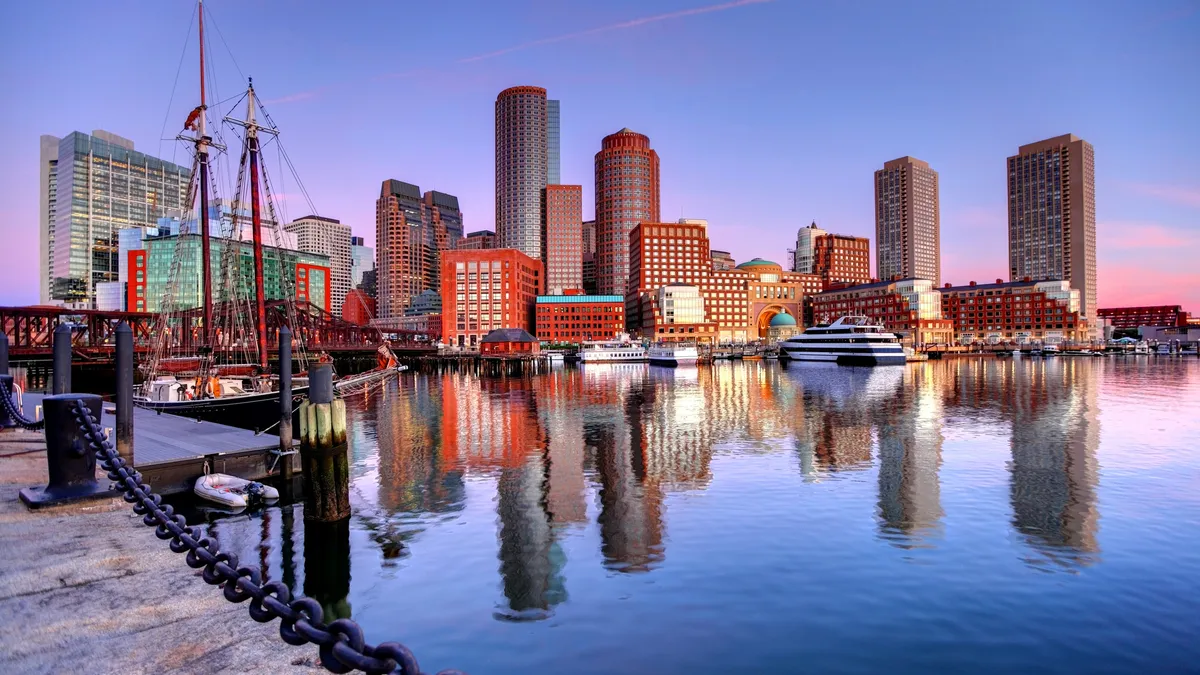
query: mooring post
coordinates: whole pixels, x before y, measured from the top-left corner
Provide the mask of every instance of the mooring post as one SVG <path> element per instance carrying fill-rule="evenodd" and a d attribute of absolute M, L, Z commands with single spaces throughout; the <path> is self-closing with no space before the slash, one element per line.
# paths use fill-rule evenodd
<path fill-rule="evenodd" d="M 306 488 L 305 519 L 330 522 L 348 518 L 350 514 L 349 499 L 349 473 L 347 449 L 345 443 L 345 405 L 343 400 L 335 398 L 332 377 L 332 363 L 317 363 L 310 368 L 308 398 L 301 405 L 301 455 Z"/>
<path fill-rule="evenodd" d="M 20 491 L 20 499 L 32 509 L 84 498 L 110 496 L 116 492 L 100 486 L 96 480 L 96 458 L 86 438 L 80 431 L 73 414 L 77 400 L 82 400 L 95 418 L 100 419 L 102 402 L 100 396 L 91 394 L 61 394 L 44 397 L 43 401 L 49 481 L 47 486 L 26 488 Z"/>
<path fill-rule="evenodd" d="M 133 335 L 130 326 L 125 322 L 121 322 L 115 330 L 116 352 L 116 390 L 115 394 L 116 412 L 116 448 L 121 458 L 132 465 L 134 460 L 133 417 L 134 369 Z"/>
<path fill-rule="evenodd" d="M 53 334 L 53 370 L 52 393 L 56 395 L 70 393 L 71 389 L 72 329 L 68 323 L 63 322 L 58 325 Z"/>
<path fill-rule="evenodd" d="M 279 346 L 278 353 L 280 374 L 279 383 L 280 416 L 279 435 L 279 447 L 282 479 L 290 481 L 293 477 L 293 467 L 292 456 L 284 453 L 290 453 L 293 448 L 292 417 L 292 334 L 288 326 L 282 326 L 279 331 Z"/>

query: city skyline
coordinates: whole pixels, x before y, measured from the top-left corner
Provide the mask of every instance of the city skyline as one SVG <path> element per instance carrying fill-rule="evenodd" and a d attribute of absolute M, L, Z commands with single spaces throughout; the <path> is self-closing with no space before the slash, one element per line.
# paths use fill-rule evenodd
<path fill-rule="evenodd" d="M 1195 88 L 1163 83 L 1187 77 L 1200 49 L 1188 39 L 1200 21 L 1195 4 L 1146 8 L 1108 4 L 1055 6 L 1040 14 L 1031 7 L 1005 13 L 943 5 L 923 7 L 907 16 L 883 6 L 851 28 L 849 12 L 771 2 L 616 4 L 573 13 L 524 5 L 500 13 L 483 6 L 451 40 L 445 36 L 408 71 L 388 74 L 375 57 L 411 48 L 374 41 L 375 27 L 355 26 L 363 45 L 345 22 L 319 8 L 282 17 L 290 34 L 328 20 L 339 58 L 284 67 L 265 50 L 278 50 L 287 36 L 271 33 L 255 44 L 230 7 L 216 0 L 207 6 L 237 62 L 218 44 L 215 49 L 222 91 L 235 91 L 252 73 L 321 215 L 339 219 L 373 244 L 371 210 L 380 180 L 398 175 L 460 195 L 466 231 L 494 229 L 494 102 L 497 92 L 518 84 L 545 87 L 561 102 L 561 181 L 583 185 L 584 219 L 593 219 L 592 159 L 603 136 L 625 125 L 647 135 L 662 161 L 662 216 L 708 218 L 712 243 L 740 260 L 762 257 L 782 263 L 798 229 L 813 220 L 830 231 L 873 238 L 872 172 L 890 158 L 911 155 L 929 162 L 940 175 L 942 281 L 957 284 L 1008 276 L 1005 162 L 1015 147 L 1071 133 L 1095 146 L 1099 306 L 1182 303 L 1189 310 L 1200 306 L 1200 276 L 1186 264 L 1200 252 L 1200 169 L 1195 165 L 1200 136 L 1186 121 L 1198 98 Z M 0 171 L 0 230 L 18 251 L 15 269 L 28 287 L 0 289 L 0 305 L 37 302 L 37 136 L 103 128 L 134 140 L 140 150 L 169 161 L 186 156 L 168 140 L 191 105 L 192 73 L 185 69 L 172 99 L 175 57 L 149 64 L 126 55 L 88 56 L 114 77 L 76 83 L 75 95 L 64 101 L 53 74 L 80 54 L 72 44 L 47 58 L 29 36 L 7 35 L 1 75 L 10 86 L 30 93 L 32 104 L 0 113 L 12 158 Z M 871 117 L 871 99 L 882 94 L 854 84 L 887 49 L 870 44 L 891 21 L 933 32 L 938 37 L 915 51 L 916 70 L 903 85 L 925 96 L 911 112 L 893 111 L 888 119 Z M 1037 59 L 1021 50 L 1052 34 L 1076 70 L 1061 96 L 1030 99 L 1016 94 L 1057 80 L 1028 69 Z M 377 98 L 394 96 L 352 86 L 382 79 L 441 87 L 423 110 L 365 111 Z M 163 53 L 179 54 L 190 5 L 133 18 L 134 28 L 165 36 Z M 64 26 L 115 26 L 130 18 L 118 5 L 55 13 Z M 812 26 L 809 47 L 823 52 L 823 70 L 788 50 L 790 29 Z M 707 96 L 716 82 L 735 98 L 756 97 L 753 109 Z M 1085 25 L 1087 38 L 1057 35 L 1059 18 Z M 723 34 L 736 34 L 721 51 L 696 46 Z M 393 143 L 382 132 L 396 122 L 413 131 Z M 49 10 L 22 6 L 19 16 L 32 23 Z M 330 120 L 355 114 L 354 129 L 331 128 Z M 296 196 L 291 216 L 308 213 Z M 419 7 L 418 16 L 437 15 L 436 7 Z M 1024 76 L 1000 77 L 1010 65 Z M 298 192 L 290 179 L 280 192 Z"/>

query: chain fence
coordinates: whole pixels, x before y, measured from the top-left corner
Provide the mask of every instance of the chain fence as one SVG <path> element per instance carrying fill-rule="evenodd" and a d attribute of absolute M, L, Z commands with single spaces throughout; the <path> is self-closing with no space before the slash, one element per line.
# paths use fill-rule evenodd
<path fill-rule="evenodd" d="M 210 585 L 223 585 L 223 595 L 229 602 L 240 603 L 250 599 L 248 610 L 252 619 L 263 624 L 281 618 L 279 633 L 282 640 L 292 645 L 314 644 L 318 646 L 321 666 L 334 673 L 346 673 L 357 670 L 372 674 L 425 675 L 411 651 L 399 642 L 385 642 L 373 646 L 365 642 L 361 626 L 349 619 L 338 619 L 328 624 L 323 623 L 323 611 L 318 601 L 305 597 L 293 597 L 287 585 L 277 580 L 264 582 L 259 567 L 251 565 L 242 566 L 234 553 L 221 551 L 216 542 L 191 526 L 142 481 L 142 475 L 121 458 L 84 402 L 78 400 L 72 412 L 80 430 L 110 479 L 122 490 L 124 499 L 161 540 L 170 540 L 169 547 L 174 553 L 186 553 L 186 564 L 195 569 L 203 568 L 202 578 Z M 466 675 L 458 670 L 443 670 L 436 675 Z"/>

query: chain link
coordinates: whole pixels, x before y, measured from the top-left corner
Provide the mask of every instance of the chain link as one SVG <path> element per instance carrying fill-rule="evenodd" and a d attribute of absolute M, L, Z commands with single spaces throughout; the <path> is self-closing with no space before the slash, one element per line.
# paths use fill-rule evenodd
<path fill-rule="evenodd" d="M 279 581 L 262 582 L 261 570 L 255 565 L 241 566 L 235 553 L 221 551 L 216 542 L 191 526 L 142 481 L 142 475 L 120 457 L 87 406 L 81 400 L 76 402 L 73 414 L 81 432 L 110 479 L 122 489 L 124 499 L 161 540 L 168 540 L 171 551 L 186 554 L 185 563 L 193 569 L 203 569 L 201 577 L 210 585 L 223 585 L 223 595 L 230 602 L 239 603 L 249 600 L 249 614 L 256 622 L 265 623 L 280 618 L 280 637 L 289 644 L 298 646 L 310 643 L 318 645 L 321 665 L 332 673 L 345 673 L 357 670 L 372 674 L 424 675 L 411 651 L 399 643 L 387 642 L 374 646 L 365 643 L 361 627 L 352 620 L 342 618 L 325 625 L 320 604 L 309 597 L 293 597 L 286 584 Z M 465 675 L 457 670 L 442 670 L 437 675 Z"/>
<path fill-rule="evenodd" d="M 35 431 L 44 429 L 45 423 L 45 419 L 35 421 L 31 421 L 24 417 L 16 408 L 15 404 L 10 397 L 10 392 L 4 391 L 0 391 L 0 398 L 9 417 L 20 426 L 25 429 Z"/>

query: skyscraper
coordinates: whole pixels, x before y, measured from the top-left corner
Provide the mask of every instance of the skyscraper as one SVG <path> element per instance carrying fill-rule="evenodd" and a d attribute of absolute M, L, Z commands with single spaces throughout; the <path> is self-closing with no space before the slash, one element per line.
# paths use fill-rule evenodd
<path fill-rule="evenodd" d="M 660 222 L 659 175 L 659 157 L 651 147 L 647 136 L 624 128 L 602 139 L 602 149 L 595 156 L 595 203 L 597 258 L 597 289 L 600 294 L 626 295 L 629 273 L 629 234 L 640 222 Z"/>
<path fill-rule="evenodd" d="M 118 281 L 119 265 L 118 229 L 156 225 L 159 218 L 184 209 L 191 174 L 190 169 L 135 151 L 133 142 L 104 131 L 94 131 L 91 135 L 75 131 L 61 139 L 51 136 L 41 136 L 40 168 L 40 290 L 44 300 L 58 300 L 70 305 L 90 308 L 95 300 L 96 283 Z M 59 203 L 56 196 L 60 191 L 71 198 Z"/>
<path fill-rule="evenodd" d="M 560 148 L 561 131 L 560 126 L 560 100 L 547 100 L 547 185 L 557 185 L 561 183 Z"/>
<path fill-rule="evenodd" d="M 441 253 L 448 249 L 452 236 L 462 237 L 462 215 L 457 209 L 458 201 L 454 196 L 432 191 L 422 195 L 418 186 L 395 180 L 384 180 L 376 207 L 377 289 L 377 306 L 379 318 L 401 317 L 413 298 L 425 290 L 440 291 L 440 273 Z"/>
<path fill-rule="evenodd" d="M 329 299 L 330 311 L 335 315 L 340 316 L 343 302 L 351 287 L 351 228 L 335 219 L 312 215 L 307 215 L 284 226 L 285 231 L 296 235 L 296 244 L 299 251 L 327 256 L 330 261 L 330 273 L 331 293 Z"/>
<path fill-rule="evenodd" d="M 375 257 L 373 248 L 365 246 L 365 241 L 363 237 L 351 237 L 351 288 L 357 288 L 362 284 L 365 272 L 375 270 Z"/>
<path fill-rule="evenodd" d="M 793 271 L 802 273 L 811 274 L 815 273 L 814 268 L 814 250 L 816 238 L 826 234 L 825 230 L 819 228 L 814 220 L 811 225 L 798 230 L 795 249 Z"/>
<path fill-rule="evenodd" d="M 583 284 L 582 275 L 583 250 L 582 245 L 582 187 L 578 185 L 549 185 L 545 188 L 542 238 L 543 244 L 542 260 L 545 268 L 547 293 L 553 295 L 561 294 L 568 289 L 581 289 Z"/>
<path fill-rule="evenodd" d="M 938 174 L 925 161 L 906 156 L 885 163 L 883 169 L 875 171 L 876 239 L 876 266 L 879 279 L 887 281 L 898 275 L 900 279 L 917 278 L 932 281 L 934 286 L 940 285 L 940 227 Z"/>
<path fill-rule="evenodd" d="M 1008 158 L 1008 193 L 1010 280 L 1017 281 L 1028 277 L 1034 280 L 1068 280 L 1073 288 L 1080 291 L 1082 311 L 1092 332 L 1098 328 L 1096 296 L 1097 279 L 1094 150 L 1090 143 L 1069 134 L 1022 146 L 1016 155 Z"/>
<path fill-rule="evenodd" d="M 548 105 L 545 88 L 519 85 L 505 90 L 498 95 L 495 105 L 495 131 L 496 231 L 499 247 L 516 249 L 535 259 L 541 259 L 541 200 L 550 172 L 548 157 Z"/>
<path fill-rule="evenodd" d="M 865 284 L 871 282 L 869 261 L 870 255 L 869 238 L 827 233 L 815 238 L 812 253 L 813 259 L 811 273 L 820 277 L 822 282 L 822 290 L 829 290 L 834 284 Z"/>

